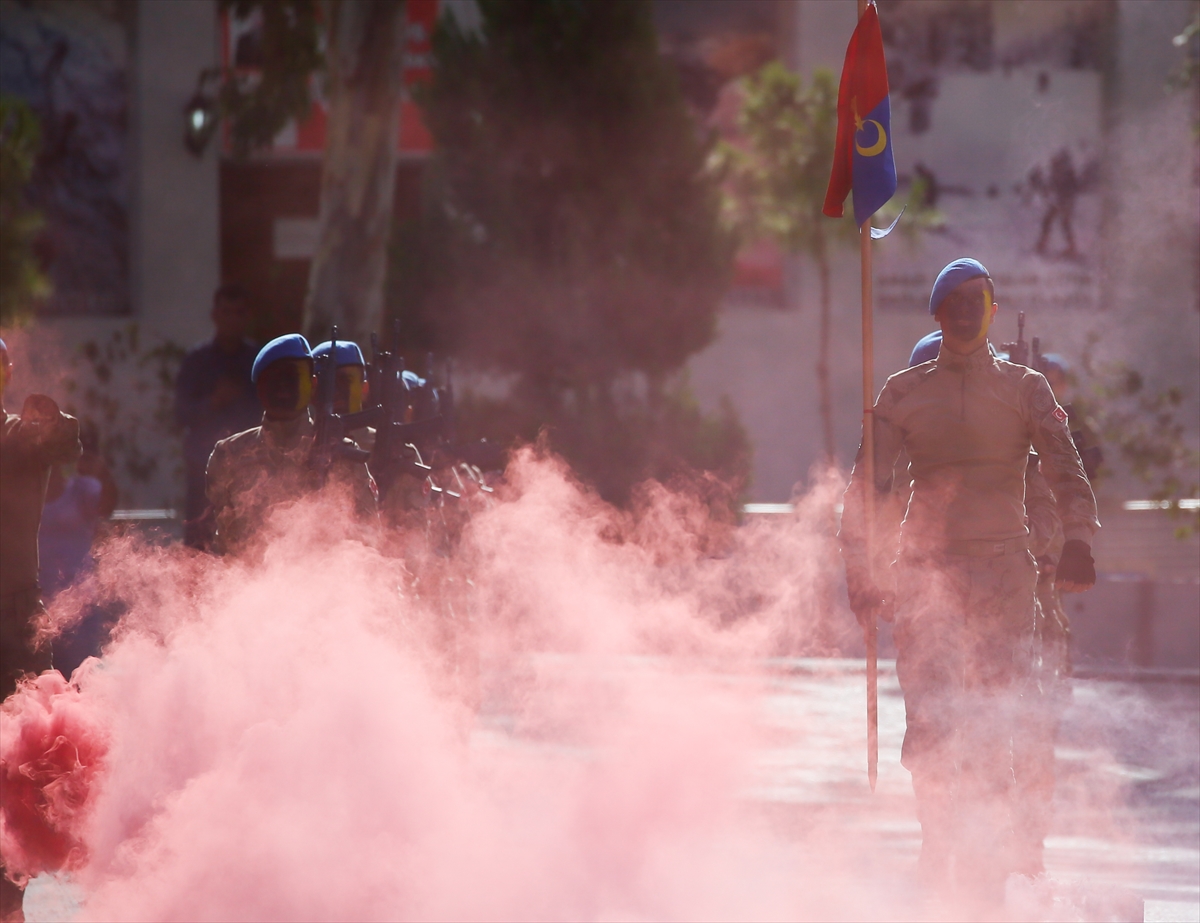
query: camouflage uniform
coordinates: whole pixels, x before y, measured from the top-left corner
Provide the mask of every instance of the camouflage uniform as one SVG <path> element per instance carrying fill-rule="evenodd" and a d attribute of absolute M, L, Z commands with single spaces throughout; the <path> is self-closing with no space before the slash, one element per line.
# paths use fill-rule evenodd
<path fill-rule="evenodd" d="M 943 349 L 937 358 L 889 377 L 873 412 L 877 508 L 886 509 L 896 460 L 902 449 L 910 458 L 914 489 L 901 527 L 895 567 L 897 670 L 905 698 L 907 725 L 901 763 L 911 771 L 923 833 L 922 868 L 930 876 L 944 874 L 952 858 L 994 884 L 1007 874 L 1013 774 L 1012 741 L 1019 734 L 1020 692 L 1030 677 L 1035 633 L 1036 566 L 1030 553 L 1025 504 L 1025 479 L 1031 445 L 1041 457 L 1067 537 L 1088 541 L 1098 525 L 1094 498 L 1066 426 L 1066 417 L 1041 373 L 992 357 L 986 345 L 966 357 Z M 846 495 L 841 535 L 849 580 L 869 580 L 861 463 L 857 463 Z M 877 526 L 877 551 L 890 559 L 898 543 Z M 875 564 L 876 581 L 888 567 Z"/>
<path fill-rule="evenodd" d="M 1 410 L 3 421 L 0 437 L 0 700 L 12 693 L 18 677 L 26 672 L 40 672 L 51 667 L 49 650 L 35 651 L 32 646 L 32 621 L 42 609 L 38 579 L 38 534 L 51 465 L 74 463 L 81 453 L 78 421 L 61 412 L 47 422 L 35 422 Z"/>
<path fill-rule="evenodd" d="M 242 550 L 265 520 L 271 507 L 284 500 L 292 500 L 316 491 L 321 485 L 321 476 L 309 463 L 315 436 L 315 427 L 310 415 L 306 412 L 292 420 L 275 422 L 264 417 L 261 425 L 222 440 L 215 445 L 207 467 L 207 495 L 215 515 L 217 533 L 213 549 L 223 554 Z M 376 518 L 375 488 L 365 463 L 335 456 L 329 474 L 330 484 L 342 485 L 351 492 L 357 514 L 366 521 Z"/>

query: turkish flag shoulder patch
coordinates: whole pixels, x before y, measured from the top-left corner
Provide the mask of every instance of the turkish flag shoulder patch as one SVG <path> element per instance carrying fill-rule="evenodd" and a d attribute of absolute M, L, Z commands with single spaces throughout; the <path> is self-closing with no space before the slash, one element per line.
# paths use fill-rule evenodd
<path fill-rule="evenodd" d="M 1064 409 L 1060 406 L 1056 406 L 1053 415 L 1060 423 L 1066 423 L 1068 416 Z"/>

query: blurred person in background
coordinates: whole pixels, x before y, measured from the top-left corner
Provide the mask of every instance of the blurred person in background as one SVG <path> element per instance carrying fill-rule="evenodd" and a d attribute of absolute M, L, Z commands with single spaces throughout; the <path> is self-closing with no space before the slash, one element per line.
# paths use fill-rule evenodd
<path fill-rule="evenodd" d="M 4 397 L 13 369 L 5 343 L 0 339 L 0 537 L 0 701 L 12 694 L 21 675 L 50 670 L 53 658 L 48 647 L 34 648 L 34 620 L 44 608 L 38 581 L 38 533 L 51 467 L 73 463 L 81 452 L 77 420 L 60 412 L 56 403 L 47 395 L 33 394 L 26 398 L 19 416 L 4 410 Z M 23 888 L 6 879 L 0 866 L 0 919 L 22 919 Z"/>
<path fill-rule="evenodd" d="M 1104 459 L 1100 438 L 1091 424 L 1076 408 L 1072 400 L 1070 366 L 1060 354 L 1048 353 L 1040 357 L 1038 368 L 1046 377 L 1053 391 L 1068 417 L 1068 426 L 1089 480 L 1094 480 L 1097 476 Z"/>
<path fill-rule="evenodd" d="M 1024 493 L 1031 449 L 1035 449 L 1053 492 L 1065 539 L 1055 576 L 1061 591 L 1084 591 L 1096 582 L 1089 540 L 1099 527 L 1094 497 L 1066 425 L 1067 417 L 1041 373 L 996 358 L 986 336 L 997 311 L 992 280 L 981 262 L 963 258 L 946 266 L 935 281 L 929 304 L 943 337 L 936 358 L 889 377 L 873 408 L 875 484 L 865 484 L 861 447 L 844 503 L 841 537 L 851 607 L 861 624 L 894 608 L 897 669 L 907 713 L 901 763 L 911 772 L 923 837 L 917 875 L 934 892 L 955 886 L 992 905 L 1002 900 L 1008 874 L 1026 870 L 1016 852 L 1013 741 L 1021 736 L 1021 694 L 1031 678 L 1038 570 L 1030 550 Z M 877 510 L 887 510 L 894 485 L 894 466 L 902 449 L 911 461 L 912 493 L 898 537 L 875 525 L 876 547 L 867 549 L 866 490 L 875 491 Z"/>
<path fill-rule="evenodd" d="M 260 425 L 219 441 L 213 449 L 207 468 L 207 496 L 212 508 L 216 530 L 212 547 L 220 554 L 235 553 L 245 549 L 273 506 L 317 491 L 325 484 L 325 474 L 312 463 L 316 429 L 309 408 L 315 387 L 314 364 L 308 342 L 299 334 L 288 334 L 272 340 L 256 355 L 251 374 L 263 412 Z M 374 487 L 365 463 L 333 452 L 327 480 L 348 490 L 360 520 L 374 520 L 377 514 Z M 342 441 L 353 448 L 351 440 Z"/>
<path fill-rule="evenodd" d="M 72 473 L 64 472 L 64 466 L 56 465 L 51 470 L 39 536 L 39 565 L 40 583 L 47 602 L 94 566 L 92 550 L 100 525 L 112 515 L 117 503 L 118 488 L 99 451 L 99 435 L 95 423 L 85 420 L 80 423 L 81 454 Z M 106 636 L 107 614 L 101 607 L 91 607 L 80 623 L 53 640 L 53 658 L 55 667 L 67 678 L 87 656 L 98 655 Z"/>
<path fill-rule="evenodd" d="M 221 439 L 253 427 L 259 422 L 260 410 L 251 380 L 251 371 L 258 349 L 246 336 L 250 321 L 249 303 L 246 294 L 238 285 L 226 284 L 216 290 L 211 315 L 215 330 L 213 339 L 190 350 L 183 359 L 176 384 L 175 418 L 185 432 L 183 442 L 187 492 L 183 541 L 192 547 L 205 548 L 211 540 L 213 524 L 206 514 L 205 469 L 214 445 Z"/>
<path fill-rule="evenodd" d="M 94 423 L 86 420 L 80 422 L 80 440 L 82 451 L 73 473 L 65 472 L 62 465 L 55 465 L 50 473 L 39 537 L 39 566 L 40 584 L 47 600 L 68 586 L 92 564 L 91 549 L 100 523 L 108 519 L 116 508 L 118 492 L 117 486 L 99 451 L 98 431 Z"/>

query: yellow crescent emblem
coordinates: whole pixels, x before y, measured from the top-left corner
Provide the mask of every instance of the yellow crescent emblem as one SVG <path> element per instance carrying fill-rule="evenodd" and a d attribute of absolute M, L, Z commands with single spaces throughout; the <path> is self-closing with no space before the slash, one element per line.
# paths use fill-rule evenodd
<path fill-rule="evenodd" d="M 878 134 L 877 141 L 868 147 L 864 147 L 855 140 L 855 148 L 860 155 L 868 157 L 875 156 L 881 153 L 884 149 L 887 143 L 887 136 L 883 127 L 879 121 L 873 120 L 866 120 L 865 124 L 872 124 L 876 126 Z"/>

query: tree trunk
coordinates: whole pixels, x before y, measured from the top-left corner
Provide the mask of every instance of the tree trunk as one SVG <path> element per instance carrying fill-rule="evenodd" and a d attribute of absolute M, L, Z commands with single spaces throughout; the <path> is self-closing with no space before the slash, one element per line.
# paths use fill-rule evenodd
<path fill-rule="evenodd" d="M 329 103 L 326 148 L 323 162 L 317 250 L 311 265 L 303 326 L 306 333 L 320 341 L 327 338 L 330 324 L 339 324 L 339 335 L 362 341 L 382 326 L 384 288 L 394 188 L 398 107 L 403 46 L 403 4 L 394 0 L 329 0 L 324 9 L 329 25 L 327 94 Z"/>
<path fill-rule="evenodd" d="M 817 247 L 815 255 L 819 273 L 820 285 L 820 306 L 819 351 L 816 369 L 817 374 L 819 403 L 826 460 L 829 465 L 836 463 L 836 445 L 834 433 L 830 381 L 831 302 L 830 289 L 830 271 L 827 254 L 823 243 Z"/>

